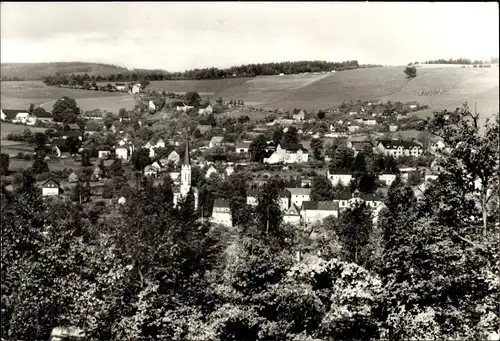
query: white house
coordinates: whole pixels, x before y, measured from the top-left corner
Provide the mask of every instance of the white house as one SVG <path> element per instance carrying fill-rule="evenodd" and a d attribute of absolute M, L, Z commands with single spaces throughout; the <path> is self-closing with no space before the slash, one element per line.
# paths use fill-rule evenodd
<path fill-rule="evenodd" d="M 139 83 L 137 83 L 132 86 L 132 91 L 131 89 L 132 94 L 139 94 L 141 89 L 141 84 Z"/>
<path fill-rule="evenodd" d="M 252 206 L 257 206 L 258 202 L 258 191 L 253 190 L 249 190 L 247 193 L 246 204 Z"/>
<path fill-rule="evenodd" d="M 350 206 L 349 201 L 350 200 L 352 199 L 352 195 L 350 192 L 346 191 L 345 191 L 335 195 L 334 199 L 332 201 L 337 203 L 339 207 L 341 210 L 346 208 Z"/>
<path fill-rule="evenodd" d="M 301 221 L 300 209 L 294 204 L 292 204 L 285 212 L 283 216 L 283 221 L 290 224 L 295 225 L 299 225 Z"/>
<path fill-rule="evenodd" d="M 216 174 L 218 173 L 214 166 L 212 166 L 214 165 L 210 166 L 205 175 L 206 178 L 208 179 L 211 175 L 215 173 Z"/>
<path fill-rule="evenodd" d="M 116 90 L 121 91 L 125 91 L 126 89 L 126 84 L 124 83 L 115 83 L 115 86 Z"/>
<path fill-rule="evenodd" d="M 305 120 L 306 111 L 304 110 L 296 110 L 292 115 L 293 120 L 296 121 L 301 121 Z"/>
<path fill-rule="evenodd" d="M 236 154 L 237 153 L 248 153 L 249 151 L 250 143 L 238 142 L 235 145 Z"/>
<path fill-rule="evenodd" d="M 60 189 L 60 184 L 56 181 L 52 179 L 48 180 L 42 184 L 42 196 L 58 196 L 60 193 L 61 187 Z"/>
<path fill-rule="evenodd" d="M 285 190 L 284 191 L 280 191 L 278 195 L 279 199 L 279 205 L 282 212 L 286 212 L 288 209 L 290 205 L 291 194 L 289 191 Z"/>
<path fill-rule="evenodd" d="M 144 175 L 150 177 L 157 177 L 158 175 L 158 170 L 157 168 L 152 166 L 153 165 L 149 165 L 144 168 Z"/>
<path fill-rule="evenodd" d="M 21 112 L 16 115 L 16 117 L 11 121 L 14 123 L 20 123 L 25 124 L 29 116 L 29 113 L 25 112 Z"/>
<path fill-rule="evenodd" d="M 200 108 L 198 111 L 199 114 L 211 114 L 213 113 L 213 109 L 211 105 L 209 105 L 205 108 Z"/>
<path fill-rule="evenodd" d="M 375 119 L 369 118 L 367 119 L 363 118 L 362 122 L 363 124 L 373 126 L 377 124 L 377 121 Z"/>
<path fill-rule="evenodd" d="M 309 201 L 310 199 L 310 195 L 311 189 L 309 188 L 286 188 L 286 189 L 290 194 L 290 205 L 294 203 L 297 207 L 301 207 L 303 202 L 305 201 Z"/>
<path fill-rule="evenodd" d="M 284 144 L 278 144 L 278 145 L 273 153 L 269 158 L 264 158 L 264 163 L 269 163 L 271 164 L 283 162 L 284 163 L 307 163 L 309 154 L 307 149 L 301 144 Z"/>
<path fill-rule="evenodd" d="M 396 158 L 403 156 L 409 156 L 418 157 L 423 154 L 423 149 L 421 145 L 417 143 L 412 141 L 392 140 L 380 140 L 377 145 L 378 150 L 382 153 L 386 155 L 391 155 Z"/>
<path fill-rule="evenodd" d="M 303 201 L 300 212 L 303 222 L 307 225 L 317 223 L 322 223 L 324 219 L 330 216 L 335 216 L 333 217 L 338 218 L 339 208 L 337 203 L 330 201 Z"/>
<path fill-rule="evenodd" d="M 167 163 L 169 162 L 173 162 L 174 164 L 178 164 L 180 161 L 180 155 L 174 150 L 168 155 L 167 159 Z"/>
<path fill-rule="evenodd" d="M 126 146 L 120 146 L 115 149 L 115 153 L 117 158 L 119 158 L 123 160 L 128 160 L 129 156 L 131 156 L 131 154 L 130 149 Z"/>
<path fill-rule="evenodd" d="M 118 204 L 123 205 L 126 203 L 126 198 L 123 196 L 121 196 L 118 200 Z"/>
<path fill-rule="evenodd" d="M 352 174 L 346 173 L 347 172 L 342 172 L 331 170 L 328 167 L 327 172 L 327 178 L 329 179 L 333 186 L 341 185 L 344 186 L 349 186 L 351 181 L 353 177 Z"/>
<path fill-rule="evenodd" d="M 355 132 L 360 130 L 360 127 L 356 125 L 350 125 L 347 127 L 349 132 Z"/>
<path fill-rule="evenodd" d="M 180 172 L 170 172 L 169 174 L 171 178 L 174 182 L 178 182 L 180 179 Z"/>
<path fill-rule="evenodd" d="M 184 106 L 177 106 L 176 109 L 177 111 L 182 112 L 186 112 L 195 107 L 191 106 L 189 106 L 185 104 L 182 105 Z"/>
<path fill-rule="evenodd" d="M 398 130 L 398 126 L 396 125 L 389 125 L 389 131 L 392 132 L 396 132 Z"/>
<path fill-rule="evenodd" d="M 216 224 L 220 224 L 227 227 L 232 227 L 232 220 L 230 208 L 228 200 L 222 199 L 215 199 L 211 218 L 211 222 Z"/>
<path fill-rule="evenodd" d="M 378 179 L 379 181 L 383 183 L 387 186 L 389 186 L 395 181 L 396 177 L 396 175 L 394 174 L 379 174 Z"/>
<path fill-rule="evenodd" d="M 223 136 L 213 136 L 209 143 L 209 148 L 213 148 L 217 146 L 221 146 L 224 138 Z"/>
<path fill-rule="evenodd" d="M 230 175 L 234 173 L 234 167 L 232 166 L 228 166 L 226 169 L 226 174 L 229 178 Z"/>
<path fill-rule="evenodd" d="M 52 115 L 44 110 L 35 110 L 32 115 L 28 116 L 26 123 L 28 125 L 34 125 L 37 123 L 41 122 L 48 123 L 53 122 L 53 118 Z"/>
<path fill-rule="evenodd" d="M 156 110 L 156 106 L 152 100 L 150 100 L 148 104 L 148 107 L 150 111 L 154 111 Z"/>
<path fill-rule="evenodd" d="M 98 158 L 101 159 L 108 159 L 110 156 L 111 152 L 108 150 L 99 150 L 98 153 Z"/>
<path fill-rule="evenodd" d="M 149 149 L 149 154 L 150 158 L 154 157 L 155 155 L 155 149 L 158 148 L 165 148 L 165 143 L 163 139 L 159 138 L 157 139 L 152 139 L 146 143 L 147 144 L 143 147 Z"/>

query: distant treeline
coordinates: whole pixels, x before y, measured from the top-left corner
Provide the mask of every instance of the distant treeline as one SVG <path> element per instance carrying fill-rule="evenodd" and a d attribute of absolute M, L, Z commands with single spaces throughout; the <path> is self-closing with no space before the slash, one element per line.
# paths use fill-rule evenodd
<path fill-rule="evenodd" d="M 307 61 L 255 64 L 244 65 L 232 67 L 226 69 L 210 68 L 189 70 L 182 72 L 170 72 L 158 70 L 134 70 L 129 72 L 113 74 L 105 76 L 101 75 L 89 75 L 87 74 L 74 76 L 60 73 L 53 76 L 46 77 L 42 80 L 48 85 L 69 84 L 72 78 L 79 76 L 85 80 L 100 82 L 135 82 L 139 80 L 157 81 L 158 80 L 189 80 L 212 79 L 218 79 L 230 77 L 252 77 L 262 75 L 296 74 L 317 72 L 338 71 L 356 69 L 360 67 L 357 60 L 338 62 L 314 61 Z M 379 65 L 365 65 L 364 67 L 374 67 Z"/>
<path fill-rule="evenodd" d="M 494 63 L 494 59 L 493 57 L 491 61 L 487 61 L 477 60 L 473 61 L 469 59 L 461 58 L 457 58 L 459 59 L 447 59 L 449 60 L 442 59 L 432 60 L 423 62 L 422 64 L 455 64 L 470 65 L 474 65 L 490 63 Z M 498 63 L 498 58 L 496 58 L 496 59 Z"/>

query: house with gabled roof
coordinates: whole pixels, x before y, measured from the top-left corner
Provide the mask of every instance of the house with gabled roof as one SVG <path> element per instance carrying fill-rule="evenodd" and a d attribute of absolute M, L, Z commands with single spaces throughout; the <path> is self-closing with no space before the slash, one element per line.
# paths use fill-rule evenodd
<path fill-rule="evenodd" d="M 334 187 L 338 185 L 347 186 L 349 186 L 353 177 L 353 176 L 349 171 L 333 169 L 329 167 L 328 166 L 326 175 Z"/>
<path fill-rule="evenodd" d="M 263 162 L 273 164 L 282 162 L 283 163 L 307 163 L 309 154 L 308 150 L 301 144 L 288 144 L 282 143 L 277 146 L 275 151 L 267 158 L 264 158 Z"/>
<path fill-rule="evenodd" d="M 301 221 L 300 209 L 294 204 L 292 204 L 285 212 L 283 216 L 283 221 L 290 224 L 295 225 L 299 225 Z"/>
<path fill-rule="evenodd" d="M 295 109 L 292 115 L 293 120 L 297 121 L 301 121 L 305 120 L 306 111 L 304 110 Z"/>
<path fill-rule="evenodd" d="M 203 115 L 208 115 L 213 113 L 213 109 L 211 105 L 210 104 L 206 107 L 205 108 L 201 108 L 198 110 L 198 114 Z"/>
<path fill-rule="evenodd" d="M 231 212 L 229 204 L 229 200 L 225 199 L 219 199 L 215 199 L 213 207 L 212 214 L 210 221 L 216 224 L 220 224 L 227 227 L 232 227 L 232 219 Z"/>
<path fill-rule="evenodd" d="M 339 210 L 339 204 L 332 201 L 304 201 L 301 206 L 300 213 L 302 218 L 302 222 L 306 225 L 317 223 L 322 223 L 324 219 L 330 216 L 335 216 L 333 217 L 338 218 Z"/>
<path fill-rule="evenodd" d="M 16 118 L 20 119 L 26 115 L 26 119 L 29 115 L 29 114 L 26 110 L 20 109 L 0 109 L 0 116 L 1 120 L 5 121 L 6 120 L 10 120 L 12 121 L 16 119 Z M 20 115 L 19 117 L 17 116 Z"/>
<path fill-rule="evenodd" d="M 59 182 L 51 178 L 42 184 L 42 196 L 58 196 L 61 192 L 61 190 Z"/>
<path fill-rule="evenodd" d="M 180 161 L 180 155 L 174 150 L 168 155 L 167 160 L 167 162 L 173 162 L 174 164 L 178 164 Z"/>
<path fill-rule="evenodd" d="M 311 200 L 310 199 L 311 188 L 287 188 L 286 189 L 290 194 L 290 204 L 294 204 L 298 207 L 301 207 L 302 203 L 302 202 Z"/>
<path fill-rule="evenodd" d="M 153 165 L 149 165 L 144 168 L 144 175 L 148 177 L 157 177 L 158 175 L 158 169 L 152 166 Z"/>
<path fill-rule="evenodd" d="M 367 140 L 365 141 L 349 141 L 347 145 L 347 147 L 352 149 L 353 150 L 355 155 L 356 155 L 360 152 L 365 148 L 367 148 L 373 150 L 374 148 L 373 144 L 371 141 Z"/>
<path fill-rule="evenodd" d="M 380 152 L 386 155 L 391 155 L 396 158 L 403 156 L 409 156 L 418 157 L 422 155 L 423 151 L 422 146 L 418 143 L 413 141 L 395 140 L 390 140 L 386 139 L 384 140 L 379 140 L 377 147 Z"/>
<path fill-rule="evenodd" d="M 250 143 L 240 142 L 236 142 L 235 145 L 235 149 L 236 153 L 248 153 L 249 151 Z"/>
<path fill-rule="evenodd" d="M 205 174 L 205 178 L 207 178 L 207 179 L 213 174 L 218 174 L 218 172 L 216 168 L 212 165 L 208 168 L 208 169 Z"/>

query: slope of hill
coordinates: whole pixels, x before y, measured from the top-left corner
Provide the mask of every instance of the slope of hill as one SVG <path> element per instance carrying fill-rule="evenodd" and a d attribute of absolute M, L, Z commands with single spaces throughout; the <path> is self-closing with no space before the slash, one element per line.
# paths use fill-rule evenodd
<path fill-rule="evenodd" d="M 95 63 L 73 62 L 57 62 L 53 63 L 2 63 L 1 65 L 0 74 L 2 79 L 11 79 L 16 77 L 20 80 L 41 80 L 43 77 L 52 76 L 57 72 L 64 73 L 77 73 L 100 74 L 104 75 L 128 72 L 126 68 L 113 65 Z"/>
<path fill-rule="evenodd" d="M 498 67 L 484 68 L 441 67 L 435 65 L 431 67 L 418 67 L 418 77 L 408 80 L 403 71 L 405 67 L 387 67 L 360 69 L 329 73 L 277 76 L 261 76 L 249 78 L 236 79 L 189 81 L 168 81 L 168 91 L 176 92 L 197 91 L 213 98 L 220 97 L 226 100 L 242 100 L 249 104 L 261 105 L 265 107 L 291 109 L 300 108 L 311 110 L 325 109 L 348 101 L 367 100 L 415 101 L 429 105 L 431 109 L 421 114 L 427 114 L 435 110 L 457 108 L 466 100 L 471 104 L 478 101 L 478 111 L 490 117 L 499 111 L 498 93 L 499 89 L 499 76 Z M 151 82 L 147 89 L 157 89 L 160 82 Z"/>

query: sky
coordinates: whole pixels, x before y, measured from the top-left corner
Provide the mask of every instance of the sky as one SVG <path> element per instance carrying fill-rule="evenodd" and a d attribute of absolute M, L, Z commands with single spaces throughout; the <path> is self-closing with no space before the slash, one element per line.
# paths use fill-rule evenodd
<path fill-rule="evenodd" d="M 405 65 L 411 62 L 442 58 L 455 58 L 486 59 L 499 56 L 499 10 L 497 2 L 460 3 L 282 2 L 103 2 L 66 2 L 0 2 L 1 22 L 1 62 L 41 62 L 74 61 L 107 63 L 132 68 L 159 69 L 177 71 L 215 66 L 220 68 L 251 63 L 309 60 L 323 60 L 335 62 L 355 60 L 362 64 Z"/>

